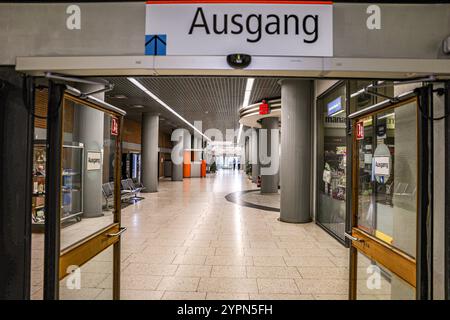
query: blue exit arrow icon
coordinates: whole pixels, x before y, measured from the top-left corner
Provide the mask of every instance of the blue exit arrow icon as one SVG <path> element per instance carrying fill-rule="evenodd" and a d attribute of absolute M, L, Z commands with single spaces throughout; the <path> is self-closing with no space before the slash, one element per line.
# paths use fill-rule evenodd
<path fill-rule="evenodd" d="M 167 35 L 163 34 L 159 34 L 161 35 L 146 35 L 145 38 L 145 54 L 148 55 L 166 55 L 166 47 Z"/>

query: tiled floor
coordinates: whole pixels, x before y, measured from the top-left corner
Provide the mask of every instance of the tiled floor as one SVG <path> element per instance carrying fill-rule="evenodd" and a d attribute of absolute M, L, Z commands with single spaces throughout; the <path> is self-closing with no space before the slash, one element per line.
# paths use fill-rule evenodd
<path fill-rule="evenodd" d="M 278 221 L 279 213 L 244 207 L 227 201 L 224 197 L 227 193 L 256 188 L 241 172 L 228 170 L 203 178 L 186 179 L 181 182 L 161 181 L 158 193 L 144 194 L 146 199 L 122 210 L 122 224 L 128 228 L 122 237 L 122 289 L 121 294 L 123 299 L 346 299 L 348 284 L 348 251 L 315 224 L 289 224 Z M 61 284 L 62 298 L 111 299 L 112 280 L 111 267 L 112 251 L 106 251 L 81 268 L 81 290 L 68 290 L 64 279 Z M 34 298 L 39 298 L 39 287 L 42 282 L 36 277 Z M 42 272 L 36 267 L 38 273 Z"/>

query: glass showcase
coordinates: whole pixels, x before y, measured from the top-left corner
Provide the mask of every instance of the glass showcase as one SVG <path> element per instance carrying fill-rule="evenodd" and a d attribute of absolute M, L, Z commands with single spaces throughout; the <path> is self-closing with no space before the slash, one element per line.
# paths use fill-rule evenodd
<path fill-rule="evenodd" d="M 337 237 L 343 241 L 345 228 L 347 184 L 347 147 L 346 124 L 346 87 L 345 82 L 341 82 L 339 85 L 318 99 L 318 152 L 318 183 L 317 222 Z"/>

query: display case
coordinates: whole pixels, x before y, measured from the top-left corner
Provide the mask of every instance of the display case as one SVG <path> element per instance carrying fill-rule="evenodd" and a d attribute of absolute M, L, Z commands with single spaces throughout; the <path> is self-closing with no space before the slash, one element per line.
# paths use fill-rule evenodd
<path fill-rule="evenodd" d="M 45 140 L 35 140 L 34 144 L 33 155 L 33 160 L 32 183 L 33 187 L 32 196 L 32 232 L 43 232 L 44 228 L 45 218 L 45 180 L 46 176 L 45 172 L 46 164 L 46 144 Z"/>
<path fill-rule="evenodd" d="M 62 200 L 61 221 L 63 222 L 73 218 L 77 221 L 80 221 L 83 213 L 83 170 L 84 148 L 83 144 L 79 143 L 78 144 L 68 145 L 67 144 L 63 145 L 62 166 Z"/>

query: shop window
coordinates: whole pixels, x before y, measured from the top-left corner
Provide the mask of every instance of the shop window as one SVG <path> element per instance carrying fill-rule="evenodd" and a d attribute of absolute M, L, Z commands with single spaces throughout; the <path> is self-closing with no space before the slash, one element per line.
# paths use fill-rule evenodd
<path fill-rule="evenodd" d="M 332 233 L 337 237 L 344 240 L 346 209 L 346 199 L 347 195 L 346 184 L 347 149 L 346 124 L 346 89 L 345 81 L 324 95 L 317 99 L 318 114 L 318 172 L 317 217 L 316 221 L 326 229 Z"/>

